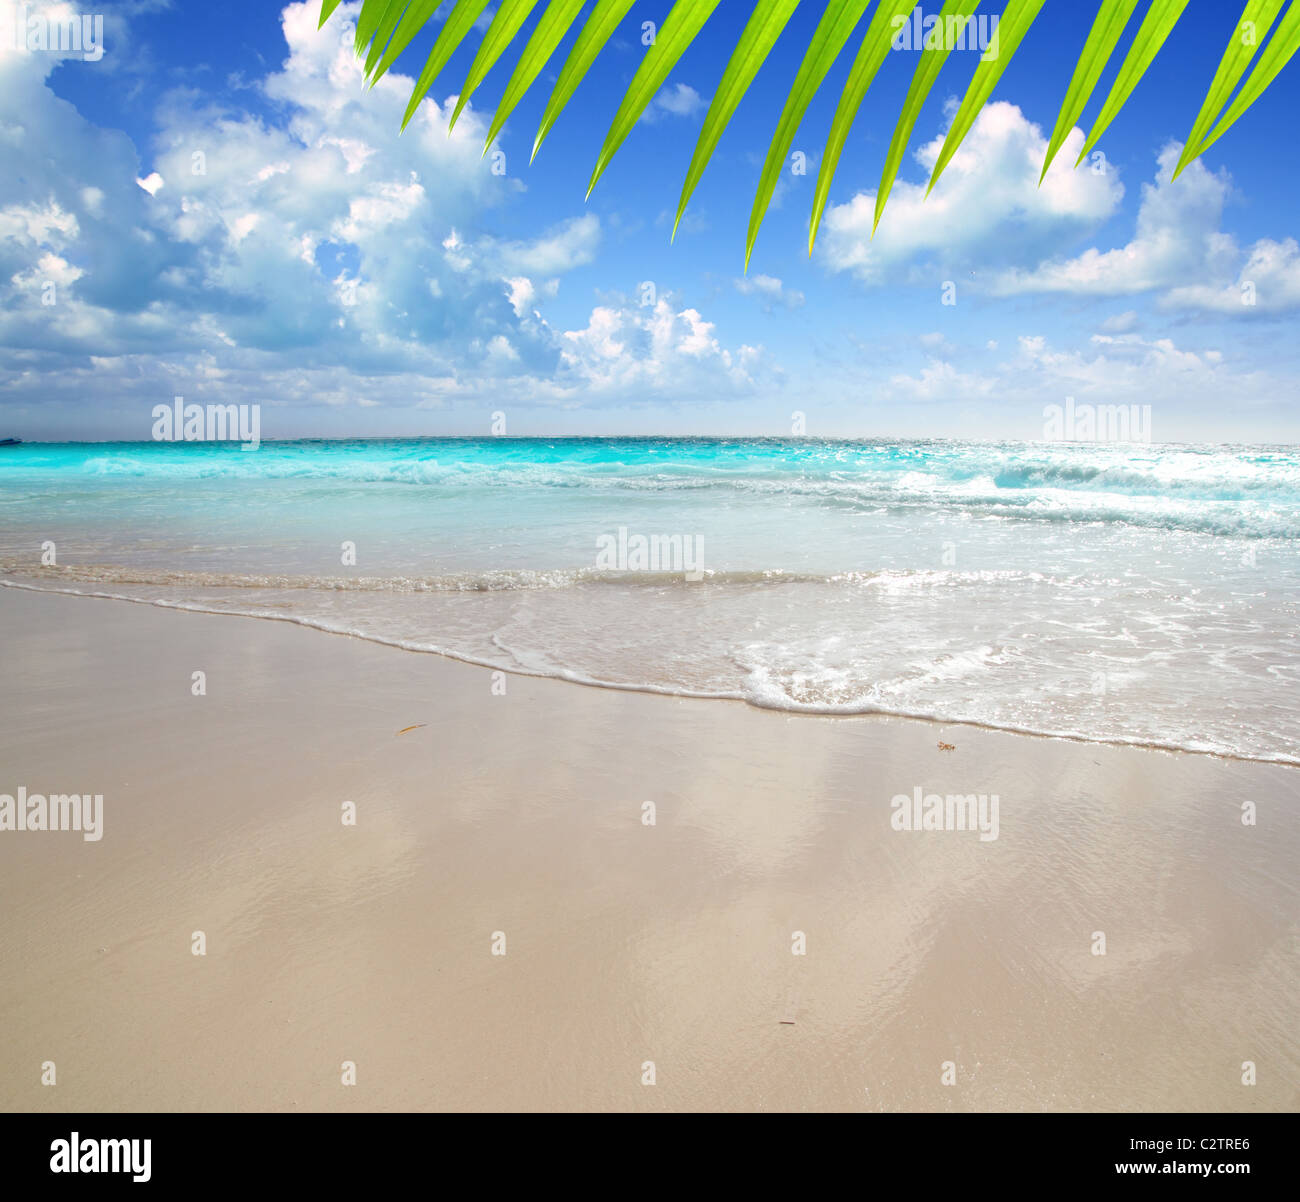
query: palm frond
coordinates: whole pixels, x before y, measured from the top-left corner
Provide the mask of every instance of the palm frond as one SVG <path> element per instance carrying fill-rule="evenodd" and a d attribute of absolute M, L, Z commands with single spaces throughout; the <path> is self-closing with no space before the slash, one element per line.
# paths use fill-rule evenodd
<path fill-rule="evenodd" d="M 998 26 L 999 52 L 995 57 L 982 59 L 963 101 L 949 129 L 926 190 L 928 195 L 986 104 L 1001 77 L 1042 8 L 1045 0 L 1006 0 L 1006 6 Z"/>
<path fill-rule="evenodd" d="M 1246 0 L 1174 172 L 1174 178 L 1218 140 L 1256 102 L 1300 49 L 1300 0 Z M 404 128 L 487 9 L 486 0 L 363 0 L 353 35 L 370 85 L 377 82 L 446 5 L 450 7 L 416 82 L 401 122 Z M 760 171 L 745 241 L 746 268 L 796 134 L 830 70 L 871 5 L 871 0 L 827 0 L 786 98 Z M 756 0 L 712 98 L 680 192 L 673 235 L 732 118 L 802 0 Z M 717 8 L 721 0 L 676 0 L 623 95 L 589 177 L 588 195 Z M 834 113 L 820 163 L 809 227 L 809 252 L 813 249 L 848 136 L 869 90 L 917 0 L 878 0 Z M 1012 58 L 1021 50 L 1046 0 L 1003 0 L 996 54 L 981 57 L 943 143 L 926 189 L 928 197 L 989 101 Z M 1072 129 L 1077 126 L 1138 6 L 1138 0 L 1102 0 L 1068 85 L 1045 155 L 1040 184 Z M 1088 157 L 1129 100 L 1182 17 L 1190 0 L 1151 0 L 1074 166 Z M 633 0 L 594 0 L 547 100 L 532 147 L 533 158 L 632 8 Z M 575 26 L 589 0 L 549 0 L 517 61 L 489 123 L 484 153 Z M 872 233 L 880 222 L 922 110 L 953 47 L 951 37 L 941 37 L 923 46 L 902 109 L 895 121 L 876 198 Z M 500 0 L 460 89 L 449 123 L 450 129 L 538 9 L 540 0 Z M 945 30 L 959 29 L 973 18 L 981 0 L 946 0 L 937 18 Z M 321 0 L 320 25 L 335 12 L 341 0 Z"/>
<path fill-rule="evenodd" d="M 1075 69 L 1050 140 L 1040 178 L 1040 185 L 1065 139 L 1078 122 L 1097 83 L 1136 7 L 1138 0 L 1103 0 Z"/>
<path fill-rule="evenodd" d="M 651 45 L 626 92 L 605 139 L 590 178 L 587 190 L 588 198 L 601 175 L 673 68 L 717 7 L 721 0 L 677 0 L 664 23 L 662 30 Z"/>
<path fill-rule="evenodd" d="M 441 5 L 442 0 L 418 0 L 408 5 L 385 5 L 383 0 L 364 0 L 362 14 L 368 7 L 383 8 L 384 12 L 378 23 L 365 64 L 365 72 L 372 85 L 385 74 L 392 64 L 432 18 Z"/>
<path fill-rule="evenodd" d="M 673 229 L 673 238 L 691 197 L 721 137 L 745 93 L 799 4 L 800 0 L 758 0 L 754 11 L 730 60 L 721 82 L 716 90 L 705 118 L 682 189 Z"/>
<path fill-rule="evenodd" d="M 442 70 L 487 6 L 488 0 L 457 0 L 455 7 L 449 15 L 419 76 L 402 120 L 403 129 L 409 122 Z"/>
<path fill-rule="evenodd" d="M 746 244 L 745 267 L 747 271 L 754 244 L 794 137 L 810 102 L 868 5 L 869 0 L 830 0 L 816 30 L 785 105 L 769 148 L 752 208 Z"/>
<path fill-rule="evenodd" d="M 1088 156 L 1102 135 L 1120 111 L 1154 59 L 1188 4 L 1190 0 L 1154 0 L 1133 42 L 1100 114 L 1094 123 L 1076 162 L 1076 168 Z"/>
<path fill-rule="evenodd" d="M 586 0 L 554 0 L 543 15 L 519 60 L 493 117 L 484 145 L 484 154 L 499 133 L 505 122 L 531 86 L 583 8 Z"/>
<path fill-rule="evenodd" d="M 1284 0 L 1249 0 L 1240 22 L 1234 28 L 1210 89 L 1185 144 L 1173 177 L 1177 178 L 1186 165 L 1194 159 L 1214 119 L 1218 116 L 1252 60 L 1260 41 L 1268 32 L 1282 8 Z M 1246 36 L 1246 26 L 1250 28 L 1250 37 Z"/>
<path fill-rule="evenodd" d="M 923 106 L 953 45 L 944 37 L 939 37 L 934 45 L 927 44 L 923 50 L 888 150 L 880 184 L 877 191 L 872 234 L 878 226 L 908 143 Z M 947 0 L 938 18 L 944 29 L 951 18 L 961 29 L 978 6 L 980 0 Z"/>
<path fill-rule="evenodd" d="M 881 0 L 861 43 L 858 55 L 851 69 L 834 116 L 820 165 L 811 221 L 808 248 L 811 256 L 833 178 L 851 127 L 869 88 L 892 45 L 895 19 L 903 19 L 914 7 L 914 0 Z"/>
<path fill-rule="evenodd" d="M 632 6 L 634 0 L 597 0 L 596 6 L 574 45 L 550 96 L 535 138 L 530 162 L 535 158 L 544 140 L 590 68 Z"/>
<path fill-rule="evenodd" d="M 375 37 L 381 26 L 390 21 L 394 24 L 405 6 L 404 0 L 388 0 L 387 5 L 366 6 L 358 15 L 355 31 L 354 44 L 356 52 L 359 56 Z M 391 24 L 387 27 L 391 33 Z"/>
<path fill-rule="evenodd" d="M 1274 80 L 1282 68 L 1300 48 L 1300 4 L 1294 1 L 1264 51 L 1258 64 L 1229 109 L 1198 149 L 1197 154 L 1201 153 L 1221 137 Z"/>
<path fill-rule="evenodd" d="M 465 106 L 477 88 L 514 38 L 539 0 L 505 0 L 497 11 L 485 36 L 458 97 L 457 102 L 449 123 L 449 129 L 453 128 Z"/>

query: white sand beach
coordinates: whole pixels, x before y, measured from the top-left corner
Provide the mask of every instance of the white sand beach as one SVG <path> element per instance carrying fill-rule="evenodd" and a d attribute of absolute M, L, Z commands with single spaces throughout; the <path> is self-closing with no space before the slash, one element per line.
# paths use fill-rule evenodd
<path fill-rule="evenodd" d="M 447 660 L 280 623 L 1 588 L 0 792 L 103 794 L 102 839 L 67 831 L 0 831 L 0 1106 L 7 1110 L 285 1109 L 548 1110 L 1277 1110 L 1300 1101 L 1297 852 L 1300 848 L 1300 771 L 1279 765 L 1018 735 L 894 718 L 811 716 L 506 676 Z M 923 793 L 998 796 L 997 839 L 968 830 L 896 831 L 891 798 Z M 206 696 L 192 695 L 193 672 L 206 673 Z M 1257 805 L 1256 825 L 1242 824 L 1243 801 Z"/>

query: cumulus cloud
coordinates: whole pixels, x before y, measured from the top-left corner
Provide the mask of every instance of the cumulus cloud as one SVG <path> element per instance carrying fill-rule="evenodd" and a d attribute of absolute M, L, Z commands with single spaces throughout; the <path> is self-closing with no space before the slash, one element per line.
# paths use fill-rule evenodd
<path fill-rule="evenodd" d="M 0 134 L 25 167 L 0 179 L 0 399 L 26 399 L 39 376 L 42 397 L 99 395 L 152 404 L 158 392 L 220 390 L 224 399 L 258 399 L 275 405 L 344 404 L 362 395 L 370 405 L 439 406 L 482 395 L 575 402 L 615 380 L 683 392 L 736 387 L 755 351 L 723 348 L 698 312 L 662 303 L 651 316 L 619 304 L 597 308 L 584 329 L 558 330 L 540 312 L 566 274 L 593 261 L 602 235 L 600 218 L 588 213 L 509 241 L 489 234 L 491 212 L 516 204 L 523 185 L 480 156 L 486 123 L 469 109 L 448 137 L 449 102 L 430 97 L 398 136 L 412 80 L 391 72 L 365 93 L 352 41 L 357 4 L 346 5 L 319 31 L 317 2 L 288 4 L 281 16 L 287 52 L 280 67 L 248 86 L 272 115 L 221 104 L 189 89 L 172 90 L 159 104 L 149 162 L 123 132 L 99 128 L 45 85 L 53 64 L 22 54 L 0 58 L 0 115 Z M 599 329 L 608 328 L 621 350 L 613 359 L 600 353 Z M 685 111 L 691 98 L 679 91 L 672 103 Z M 53 284 L 58 303 L 39 303 Z"/>
<path fill-rule="evenodd" d="M 1193 351 L 1167 338 L 1146 339 L 1135 333 L 1097 334 L 1083 347 L 1059 347 L 1041 335 L 1020 335 L 1011 353 L 990 363 L 965 363 L 947 347 L 947 357 L 933 356 L 919 372 L 894 374 L 888 384 L 893 397 L 907 401 L 952 404 L 995 400 L 1003 413 L 1019 410 L 1027 417 L 1025 436 L 1035 437 L 1032 426 L 1043 406 L 1073 395 L 1080 403 L 1152 405 L 1155 412 L 1169 418 L 1191 412 L 1216 413 L 1221 422 L 1224 397 L 1259 396 L 1262 402 L 1276 396 L 1279 383 L 1254 364 L 1234 366 L 1223 352 L 1212 348 Z M 1167 425 L 1161 437 L 1174 437 Z"/>
<path fill-rule="evenodd" d="M 1138 313 L 1134 310 L 1127 310 L 1121 313 L 1110 316 L 1101 322 L 1101 331 L 1109 333 L 1128 333 L 1133 331 L 1141 324 Z"/>
<path fill-rule="evenodd" d="M 785 288 L 781 279 L 763 274 L 758 274 L 753 276 L 737 279 L 735 285 L 738 291 L 745 295 L 759 297 L 764 303 L 764 309 L 769 312 L 779 306 L 789 309 L 798 308 L 805 303 L 805 296 L 802 291 Z"/>
<path fill-rule="evenodd" d="M 64 211 L 56 202 L 51 201 L 43 205 L 13 205 L 0 210 L 0 239 L 20 241 L 30 247 L 63 245 L 79 236 L 79 227 L 75 215 Z"/>
<path fill-rule="evenodd" d="M 598 392 L 644 393 L 646 389 L 665 393 L 684 386 L 694 395 L 704 395 L 710 387 L 724 386 L 740 391 L 754 384 L 753 373 L 763 358 L 760 349 L 742 344 L 735 352 L 722 346 L 710 324 L 694 309 L 677 310 L 669 297 L 660 297 L 653 306 L 597 307 L 586 329 L 565 332 L 564 369 L 559 376 L 561 387 L 575 382 Z"/>
<path fill-rule="evenodd" d="M 1163 302 L 1169 307 L 1194 309 L 1237 317 L 1249 317 L 1256 313 L 1278 313 L 1300 309 L 1300 245 L 1291 237 L 1280 242 L 1269 239 L 1258 240 L 1244 255 L 1245 260 L 1234 275 L 1225 280 L 1185 283 L 1170 289 Z"/>
<path fill-rule="evenodd" d="M 502 273 L 516 271 L 533 275 L 558 276 L 593 262 L 601 239 L 600 221 L 594 214 L 587 214 L 582 217 L 570 219 L 552 228 L 533 240 L 525 242 L 509 241 L 502 242 L 487 238 L 480 240 L 481 252 L 488 257 L 496 270 Z"/>
<path fill-rule="evenodd" d="M 1072 168 L 1084 135 L 1073 129 L 1040 188 L 1037 180 L 1046 147 L 1043 132 L 1010 103 L 994 103 L 985 109 L 928 199 L 923 182 L 898 181 L 873 240 L 875 192 L 864 193 L 828 210 L 819 244 L 822 263 L 832 270 L 850 272 L 869 286 L 897 280 L 932 281 L 942 273 L 966 272 L 974 289 L 998 297 L 1053 294 L 1115 299 L 1152 293 L 1161 307 L 1239 317 L 1286 312 L 1300 307 L 1300 246 L 1295 239 L 1262 239 L 1244 248 L 1221 227 L 1233 185 L 1226 171 L 1212 172 L 1198 159 L 1175 181 L 1171 180 L 1182 146 L 1171 142 L 1160 150 L 1154 177 L 1142 186 L 1134 233 L 1127 243 L 1108 249 L 1093 246 L 1073 256 L 1061 256 L 1058 250 L 1118 213 L 1125 191 L 1114 166 Z M 939 135 L 914 155 L 928 178 L 944 141 Z"/>
<path fill-rule="evenodd" d="M 851 272 L 868 285 L 903 276 L 932 278 L 934 265 L 955 268 L 983 267 L 1009 258 L 1035 264 L 1064 239 L 1072 239 L 1116 213 L 1125 192 L 1115 171 L 1070 170 L 1083 144 L 1083 131 L 1074 128 L 1040 188 L 1039 176 L 1047 145 L 1043 131 L 1012 104 L 1000 102 L 986 106 L 928 199 L 924 191 L 945 139 L 940 134 L 913 154 L 925 174 L 922 183 L 900 179 L 894 185 L 882 220 L 872 239 L 876 192 L 861 192 L 844 204 L 828 208 L 818 244 L 822 263 L 833 271 Z"/>
<path fill-rule="evenodd" d="M 1212 172 L 1198 159 L 1174 182 L 1171 177 L 1183 147 L 1171 142 L 1160 152 L 1155 178 L 1144 185 L 1133 238 L 1124 245 L 1105 251 L 1093 247 L 1072 258 L 1051 258 L 1030 269 L 1008 270 L 993 281 L 989 290 L 998 295 L 1055 293 L 1109 297 L 1156 293 L 1162 307 L 1211 311 L 1232 317 L 1277 312 L 1300 307 L 1300 248 L 1293 238 L 1280 242 L 1264 239 L 1245 249 L 1221 229 L 1224 209 L 1233 190 L 1227 171 Z"/>
<path fill-rule="evenodd" d="M 695 89 L 684 83 L 677 83 L 661 90 L 647 107 L 642 119 L 652 123 L 662 116 L 689 117 L 705 108 L 705 100 Z"/>
<path fill-rule="evenodd" d="M 1109 296 L 1132 295 L 1168 286 L 1191 275 L 1225 268 L 1232 253 L 1231 243 L 1218 232 L 1229 183 L 1225 174 L 1212 175 L 1198 159 L 1175 184 L 1169 182 L 1181 148 L 1169 145 L 1161 154 L 1155 180 L 1143 185 L 1135 236 L 1128 244 L 1105 252 L 1093 247 L 1071 259 L 1049 259 L 1029 269 L 1010 270 L 997 276 L 991 290 L 1000 295 L 1049 292 L 1065 292 Z"/>

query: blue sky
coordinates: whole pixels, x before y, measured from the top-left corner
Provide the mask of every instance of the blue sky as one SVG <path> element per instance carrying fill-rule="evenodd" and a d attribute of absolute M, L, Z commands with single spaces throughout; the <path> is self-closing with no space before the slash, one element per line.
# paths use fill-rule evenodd
<path fill-rule="evenodd" d="M 1237 5 L 1196 0 L 1101 145 L 1104 170 L 1070 170 L 1084 135 L 1077 129 L 1039 190 L 1041 156 L 1095 6 L 1051 0 L 984 114 L 926 202 L 923 182 L 978 56 L 955 52 L 922 114 L 878 234 L 868 238 L 880 165 L 918 56 L 890 54 L 846 146 L 814 256 L 806 255 L 807 222 L 822 145 L 858 39 L 853 38 L 794 139 L 808 174 L 785 171 L 747 273 L 743 239 L 763 154 L 822 4 L 805 0 L 722 142 L 673 245 L 670 220 L 707 104 L 751 5 L 724 2 L 586 203 L 586 182 L 610 120 L 643 53 L 642 22 L 661 22 L 671 4 L 638 2 L 530 167 L 527 154 L 566 42 L 500 136 L 498 172 L 480 154 L 492 108 L 511 70 L 513 52 L 493 71 L 449 139 L 445 119 L 479 41 L 472 35 L 404 135 L 399 120 L 434 31 L 419 38 L 379 87 L 365 93 L 350 46 L 355 5 L 345 5 L 317 32 L 317 4 L 131 1 L 94 7 L 105 19 L 104 55 L 97 62 L 14 48 L 12 3 L 0 4 L 0 435 L 39 439 L 149 438 L 152 406 L 172 400 L 261 404 L 263 437 L 487 434 L 498 411 L 512 434 L 789 433 L 797 411 L 810 435 L 1041 438 L 1044 406 L 1064 402 L 1150 405 L 1156 440 L 1296 442 L 1300 263 L 1295 199 L 1300 165 L 1284 124 L 1300 105 L 1300 76 L 1292 65 L 1229 134 L 1172 185 L 1169 174 L 1235 22 Z M 1125 38 L 1083 119 L 1094 117 L 1128 42 Z M 29 8 L 65 17 L 80 9 L 66 1 Z"/>

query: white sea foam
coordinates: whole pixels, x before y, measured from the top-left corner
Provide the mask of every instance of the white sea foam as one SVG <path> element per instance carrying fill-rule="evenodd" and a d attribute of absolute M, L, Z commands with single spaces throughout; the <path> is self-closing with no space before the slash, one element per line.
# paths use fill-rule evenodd
<path fill-rule="evenodd" d="M 920 716 L 1008 729 L 1300 762 L 1300 709 L 1291 702 L 1300 673 L 1300 563 L 1300 459 L 1290 450 L 981 444 L 443 440 L 431 442 L 263 445 L 256 453 L 183 446 L 10 447 L 0 459 L 0 576 L 18 584 L 280 620 L 505 669 L 615 687 L 743 701 L 797 712 Z M 676 572 L 598 571 L 596 538 L 620 526 L 700 538 L 709 551 L 700 581 Z M 59 547 L 57 567 L 37 562 L 45 539 Z M 343 539 L 359 548 L 355 567 L 339 562 Z"/>

